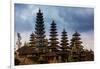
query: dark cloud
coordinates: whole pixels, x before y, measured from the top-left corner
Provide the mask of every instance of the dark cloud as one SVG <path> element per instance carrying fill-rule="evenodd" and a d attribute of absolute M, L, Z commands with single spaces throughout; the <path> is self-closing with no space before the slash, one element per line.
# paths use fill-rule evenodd
<path fill-rule="evenodd" d="M 14 4 L 15 10 L 22 10 L 28 8 L 28 4 Z"/>
<path fill-rule="evenodd" d="M 94 12 L 93 8 L 77 8 L 73 7 L 75 8 L 71 7 L 70 8 L 66 8 L 65 10 L 65 8 L 61 8 L 61 10 L 59 12 L 59 16 L 63 18 L 66 23 L 71 24 L 69 26 L 71 27 L 68 27 L 72 30 L 77 30 L 81 32 L 85 32 L 90 31 L 94 29 Z M 63 11 L 63 13 L 60 12 Z"/>
<path fill-rule="evenodd" d="M 15 32 L 23 32 L 32 31 L 33 27 L 33 26 L 32 22 L 25 20 L 27 21 L 23 21 L 19 19 L 20 20 L 15 20 Z"/>
<path fill-rule="evenodd" d="M 20 32 L 26 31 L 30 31 L 34 30 L 35 19 L 36 17 L 36 12 L 38 11 L 37 9 L 41 8 L 41 9 L 44 14 L 44 16 L 45 20 L 44 18 L 45 23 L 46 31 L 48 31 L 50 27 L 50 24 L 52 21 L 53 18 L 57 24 L 58 32 L 61 32 L 63 28 L 67 29 L 67 31 L 76 31 L 76 30 L 80 32 L 82 32 L 93 31 L 94 27 L 94 9 L 92 8 L 88 8 L 76 7 L 78 8 L 74 7 L 65 7 L 49 6 L 41 6 L 37 5 L 21 4 L 15 4 L 15 31 L 22 31 Z M 32 13 L 35 14 L 33 17 Z"/>

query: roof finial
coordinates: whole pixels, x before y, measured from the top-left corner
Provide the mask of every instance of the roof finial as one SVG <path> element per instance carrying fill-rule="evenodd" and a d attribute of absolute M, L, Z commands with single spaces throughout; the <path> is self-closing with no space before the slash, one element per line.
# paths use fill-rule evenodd
<path fill-rule="evenodd" d="M 39 7 L 39 13 L 41 13 L 41 9 Z"/>
<path fill-rule="evenodd" d="M 54 23 L 55 22 L 53 18 L 52 22 Z"/>
<path fill-rule="evenodd" d="M 65 32 L 65 28 L 63 28 L 64 33 Z"/>
<path fill-rule="evenodd" d="M 74 32 L 73 36 L 80 36 L 80 35 L 76 30 L 75 33 Z"/>

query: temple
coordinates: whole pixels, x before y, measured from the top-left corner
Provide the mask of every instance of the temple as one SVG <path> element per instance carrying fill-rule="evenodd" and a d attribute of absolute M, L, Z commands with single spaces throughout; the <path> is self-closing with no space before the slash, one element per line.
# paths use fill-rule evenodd
<path fill-rule="evenodd" d="M 39 9 L 36 15 L 35 30 L 35 31 L 30 34 L 30 37 L 29 42 L 25 42 L 23 46 L 21 43 L 21 36 L 19 32 L 18 35 L 18 39 L 17 44 L 18 48 L 19 49 L 15 50 L 15 65 L 23 65 L 34 64 L 38 64 L 55 63 L 72 62 L 89 61 L 93 61 L 94 59 L 94 52 L 91 50 L 84 49 L 84 46 L 81 44 L 84 42 L 82 42 L 80 33 L 76 31 L 72 36 L 72 38 L 69 43 L 68 36 L 66 30 L 67 29 L 63 29 L 61 33 L 61 39 L 59 42 L 58 35 L 59 35 L 57 31 L 57 27 L 56 22 L 55 20 L 52 20 L 50 27 L 50 32 L 49 30 L 50 35 L 48 36 L 51 38 L 47 38 L 45 34 L 46 30 L 45 32 L 45 24 L 43 16 L 43 12 Z"/>

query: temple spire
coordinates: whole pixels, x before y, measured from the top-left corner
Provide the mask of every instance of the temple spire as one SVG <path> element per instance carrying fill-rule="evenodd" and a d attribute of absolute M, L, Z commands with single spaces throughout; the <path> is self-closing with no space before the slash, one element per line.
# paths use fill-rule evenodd
<path fill-rule="evenodd" d="M 52 49 L 49 49 L 56 52 L 57 51 L 58 43 L 60 43 L 56 40 L 58 40 L 57 36 L 58 36 L 56 29 L 57 31 L 56 26 L 56 24 L 54 20 L 53 20 L 51 24 L 50 33 L 50 40 L 49 38 L 50 42 L 50 48 Z"/>
<path fill-rule="evenodd" d="M 37 14 L 35 28 L 35 33 L 37 41 L 37 46 L 39 49 L 39 51 L 43 52 L 45 45 L 44 44 L 45 34 L 45 30 L 44 23 L 43 12 L 42 14 L 40 8 L 39 11 Z"/>
<path fill-rule="evenodd" d="M 61 40 L 61 45 L 60 43 L 63 55 L 62 53 L 61 57 L 62 55 L 62 62 L 66 62 L 67 61 L 68 63 L 68 59 L 69 51 L 68 52 L 69 46 L 67 45 L 69 45 L 68 41 L 67 32 L 66 33 L 65 29 L 63 29 L 62 33 L 61 37 L 62 35 Z"/>

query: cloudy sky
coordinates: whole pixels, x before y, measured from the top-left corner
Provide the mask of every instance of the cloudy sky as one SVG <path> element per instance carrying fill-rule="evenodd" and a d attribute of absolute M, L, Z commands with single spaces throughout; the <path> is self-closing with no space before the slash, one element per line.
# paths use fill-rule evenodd
<path fill-rule="evenodd" d="M 50 25 L 53 19 L 54 21 L 55 19 L 55 23 L 57 24 L 57 31 L 59 35 L 58 37 L 60 41 L 61 36 L 60 36 L 63 29 L 64 28 L 65 28 L 68 34 L 69 40 L 72 38 L 72 34 L 76 31 L 78 31 L 81 35 L 81 36 L 83 43 L 84 48 L 90 49 L 94 50 L 94 9 L 92 8 L 76 7 L 59 6 L 53 6 L 41 5 L 25 4 L 15 4 L 14 9 L 15 7 L 14 11 L 15 15 L 14 14 L 15 28 L 15 43 L 17 39 L 16 33 L 18 32 L 21 33 L 22 41 L 24 44 L 24 41 L 29 41 L 30 34 L 35 31 L 34 27 L 35 28 L 36 15 L 37 11 L 38 13 L 39 7 L 43 13 L 44 17 L 44 21 L 46 34 L 46 38 L 49 38 L 50 26 Z"/>

